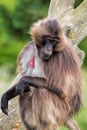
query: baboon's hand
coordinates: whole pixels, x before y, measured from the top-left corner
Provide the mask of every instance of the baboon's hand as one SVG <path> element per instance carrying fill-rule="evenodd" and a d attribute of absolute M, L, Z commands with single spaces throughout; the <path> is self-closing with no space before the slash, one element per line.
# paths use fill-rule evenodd
<path fill-rule="evenodd" d="M 1 98 L 1 109 L 3 112 L 4 113 L 7 115 L 8 115 L 8 102 L 7 95 L 5 94 L 3 94 Z"/>

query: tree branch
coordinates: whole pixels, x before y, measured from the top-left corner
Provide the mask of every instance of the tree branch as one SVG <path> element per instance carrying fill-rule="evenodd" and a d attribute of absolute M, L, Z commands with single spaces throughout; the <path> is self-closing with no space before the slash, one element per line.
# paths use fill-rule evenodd
<path fill-rule="evenodd" d="M 57 19 L 59 15 L 60 17 L 61 13 L 65 12 L 65 11 L 73 8 L 74 6 L 75 0 L 62 0 L 64 1 L 58 0 L 51 0 L 49 9 L 48 14 L 49 17 L 56 18 L 56 14 L 57 15 Z"/>
<path fill-rule="evenodd" d="M 18 101 L 16 97 L 15 99 L 12 100 L 9 105 L 9 115 L 7 116 L 1 112 L 1 109 L 0 112 L 0 130 L 12 130 L 15 125 L 17 122 L 18 120 L 19 122 L 19 117 L 18 113 L 17 104 Z"/>
<path fill-rule="evenodd" d="M 73 13 L 74 15 L 74 17 L 72 17 L 72 23 L 74 27 L 73 30 L 74 31 L 76 36 L 75 40 L 75 44 L 79 45 L 78 44 L 87 36 L 87 0 L 84 0 L 80 5 L 79 7 L 75 9 Z"/>
<path fill-rule="evenodd" d="M 60 0 L 51 0 L 50 6 L 49 9 L 48 17 L 50 18 L 54 18 L 58 19 L 61 23 L 65 31 L 65 35 L 66 34 L 71 45 L 73 45 L 76 50 L 77 53 L 80 59 L 80 60 L 81 65 L 84 58 L 84 54 L 85 56 L 84 52 L 77 47 L 80 42 L 87 36 L 87 0 L 84 0 L 75 10 L 74 8 L 74 4 L 75 0 L 70 0 L 72 1 L 66 0 L 63 1 L 63 2 Z"/>

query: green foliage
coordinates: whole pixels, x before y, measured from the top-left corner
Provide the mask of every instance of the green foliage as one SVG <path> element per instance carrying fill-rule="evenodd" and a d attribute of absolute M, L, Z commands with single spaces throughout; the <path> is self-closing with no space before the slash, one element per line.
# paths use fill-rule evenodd
<path fill-rule="evenodd" d="M 84 0 L 75 0 L 74 8 L 76 8 L 79 4 L 80 6 L 80 3 Z"/>
<path fill-rule="evenodd" d="M 0 4 L 3 5 L 5 5 L 3 6 L 9 10 L 13 10 L 15 6 L 15 2 L 16 3 L 18 2 L 15 0 L 0 0 Z"/>
<path fill-rule="evenodd" d="M 25 38 L 27 38 L 28 28 L 29 30 L 30 25 L 38 19 L 41 19 L 46 16 L 48 8 L 48 3 L 50 2 L 45 2 L 45 4 L 43 4 L 44 2 L 44 0 L 40 1 L 36 0 L 32 1 L 33 0 L 18 0 L 18 2 L 13 5 L 15 5 L 13 9 L 14 10 L 8 10 L 8 8 L 7 8 L 3 5 L 1 3 L 0 10 L 0 19 L 3 20 L 2 24 L 3 22 L 2 28 L 3 26 L 6 32 L 8 32 L 9 30 L 10 34 L 10 35 L 15 36 L 22 39 L 20 40 L 23 40 Z M 9 2 L 8 6 L 10 4 Z M 4 3 L 5 5 L 5 2 Z"/>
<path fill-rule="evenodd" d="M 13 66 L 16 66 L 16 59 L 19 52 L 24 45 L 23 44 L 30 40 L 29 36 L 28 35 L 28 31 L 32 23 L 33 23 L 39 19 L 46 17 L 49 5 L 49 1 L 51 0 L 40 0 L 42 1 L 34 0 L 35 1 L 29 0 L 17 0 L 19 1 L 11 0 L 1 0 L 0 3 L 0 65 L 7 64 L 13 64 Z"/>
<path fill-rule="evenodd" d="M 79 46 L 85 53 L 84 63 L 83 66 L 87 67 L 87 36 L 79 45 Z"/>

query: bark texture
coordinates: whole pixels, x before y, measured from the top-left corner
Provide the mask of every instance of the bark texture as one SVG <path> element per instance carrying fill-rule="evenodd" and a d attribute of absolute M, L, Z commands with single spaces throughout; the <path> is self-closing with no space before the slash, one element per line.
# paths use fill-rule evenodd
<path fill-rule="evenodd" d="M 59 20 L 63 27 L 65 31 L 65 33 L 68 38 L 71 45 L 75 48 L 78 55 L 80 59 L 81 65 L 83 62 L 83 60 L 85 55 L 83 51 L 78 48 L 78 44 L 87 36 L 87 0 L 84 0 L 78 7 L 74 9 L 74 6 L 75 0 L 51 0 L 50 6 L 49 8 L 48 17 L 51 18 L 55 18 Z"/>
<path fill-rule="evenodd" d="M 78 44 L 87 36 L 87 0 L 84 0 L 75 10 L 74 7 L 75 0 L 51 0 L 49 9 L 48 16 L 50 18 L 54 18 L 58 19 L 61 23 L 69 40 L 70 44 L 74 47 L 80 59 L 81 64 L 83 63 L 84 55 L 85 55 L 83 51 L 78 48 Z M 16 98 L 12 100 L 9 105 L 9 116 L 4 115 L 1 111 L 0 109 L 0 130 L 18 130 L 15 128 L 14 128 L 16 123 L 20 121 L 18 109 L 18 104 L 17 106 L 18 100 L 18 98 Z M 24 130 L 23 126 L 22 128 L 21 126 L 21 130 Z M 20 127 L 19 129 L 20 130 Z"/>

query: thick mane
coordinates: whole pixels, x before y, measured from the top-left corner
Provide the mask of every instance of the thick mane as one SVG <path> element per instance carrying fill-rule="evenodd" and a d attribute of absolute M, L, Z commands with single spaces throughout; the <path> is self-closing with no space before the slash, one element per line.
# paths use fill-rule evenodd
<path fill-rule="evenodd" d="M 60 34 L 61 35 L 63 32 L 63 31 L 61 27 L 59 22 L 55 19 L 54 20 L 46 18 L 47 19 L 45 19 L 42 21 L 38 21 L 37 23 L 33 24 L 33 26 L 31 28 L 29 33 L 30 33 L 34 40 L 36 44 L 39 44 L 41 41 L 42 36 L 45 36 L 43 35 L 48 36 L 49 36 L 58 38 Z"/>
<path fill-rule="evenodd" d="M 48 76 L 48 81 L 50 86 L 56 88 L 56 87 L 61 89 L 65 95 L 66 99 L 66 100 L 68 99 L 72 99 L 72 100 L 66 102 L 70 104 L 71 101 L 71 103 L 73 107 L 74 105 L 72 112 L 72 113 L 74 112 L 78 112 L 82 104 L 81 97 L 81 87 L 82 85 L 81 80 L 80 67 L 78 58 L 74 51 L 71 47 L 72 46 L 70 46 L 66 44 L 65 48 L 62 51 L 58 52 L 53 52 L 53 54 L 48 61 L 47 61 L 43 63 L 44 65 L 44 69 L 46 76 L 47 78 Z M 74 101 L 73 103 L 73 97 L 74 99 L 79 100 L 77 105 L 77 102 L 76 100 L 76 104 Z M 79 95 L 75 97 L 75 94 L 77 95 Z"/>
<path fill-rule="evenodd" d="M 79 71 L 80 74 L 80 67 L 77 66 L 79 66 L 79 62 L 77 57 L 75 53 L 74 53 L 69 45 L 66 45 L 64 49 L 62 51 L 58 52 L 53 52 L 53 54 L 48 61 L 44 62 L 44 70 L 47 75 L 46 78 L 47 76 L 49 80 L 51 76 L 52 77 L 56 77 L 55 81 L 51 81 L 51 84 L 54 84 L 54 86 L 57 86 L 57 82 L 61 80 L 61 78 L 66 78 L 64 77 L 66 74 L 70 75 L 70 74 L 75 76 L 75 75 L 77 76 Z M 58 75 L 62 74 L 61 75 L 61 76 Z M 52 80 L 54 80 L 53 78 Z"/>
<path fill-rule="evenodd" d="M 41 44 L 42 41 L 44 36 L 54 37 L 55 38 L 59 39 L 59 42 L 57 46 L 56 47 L 55 49 L 54 47 L 54 51 L 60 51 L 64 48 L 64 44 L 67 43 L 67 38 L 66 40 L 64 32 L 59 22 L 55 19 L 51 20 L 53 19 L 49 19 L 47 18 L 42 21 L 38 21 L 37 23 L 33 24 L 33 26 L 31 28 L 29 33 L 30 33 L 32 37 L 35 42 L 36 46 L 37 45 Z"/>

